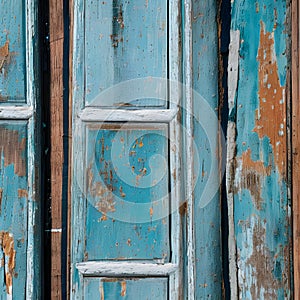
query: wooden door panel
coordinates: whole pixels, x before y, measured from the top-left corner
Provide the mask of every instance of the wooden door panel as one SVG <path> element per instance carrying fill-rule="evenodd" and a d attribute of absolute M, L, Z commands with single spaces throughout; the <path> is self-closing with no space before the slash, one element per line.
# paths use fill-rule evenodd
<path fill-rule="evenodd" d="M 121 278 L 125 276 L 130 278 L 143 277 L 143 279 L 128 281 L 128 299 L 137 299 L 139 294 L 141 299 L 179 299 L 182 292 L 179 288 L 179 283 L 182 279 L 180 247 L 182 227 L 178 208 L 183 198 L 180 187 L 181 135 L 179 102 L 181 98 L 178 80 L 181 72 L 179 49 L 180 6 L 178 0 L 166 1 L 113 1 L 99 2 L 76 0 L 74 8 L 73 81 L 73 117 L 72 122 L 73 142 L 72 159 L 73 165 L 72 198 L 72 299 L 78 299 L 87 296 L 85 287 L 86 277 L 96 277 L 103 276 Z M 105 283 L 104 288 L 114 290 L 119 288 L 117 283 Z M 95 279 L 94 293 L 99 294 L 99 279 Z M 168 78 L 174 81 L 171 85 L 167 82 Z M 161 285 L 161 290 L 158 295 L 157 286 Z M 118 299 L 114 292 L 111 299 Z M 172 10 L 172 18 L 167 18 Z M 103 299 L 110 297 L 108 292 Z"/>
<path fill-rule="evenodd" d="M 39 187 L 40 183 L 39 139 L 38 120 L 39 115 L 38 106 L 38 82 L 37 78 L 39 70 L 38 60 L 37 25 L 37 9 L 35 1 L 4 1 L 0 0 L 0 7 L 0 133 L 0 261 L 0 299 L 40 299 L 41 292 L 40 287 L 40 217 Z"/>
<path fill-rule="evenodd" d="M 162 259 L 168 261 L 170 256 L 169 229 L 169 218 L 168 173 L 168 128 L 166 124 L 155 125 L 125 124 L 114 124 L 98 126 L 94 124 L 87 127 L 86 150 L 86 165 L 87 207 L 85 224 L 86 232 L 86 250 L 85 254 L 88 260 L 107 259 Z M 165 199 L 163 209 L 159 199 Z M 143 223 L 136 224 L 137 220 Z M 164 210 L 165 216 L 161 217 Z"/>
<path fill-rule="evenodd" d="M 27 212 L 28 208 L 27 203 L 28 199 L 27 170 L 27 122 L 14 122 L 0 121 L 0 201 L 0 257 L 1 261 L 0 272 L 0 279 L 1 285 L 0 296 L 1 300 L 6 295 L 21 297 L 19 299 L 25 298 L 26 284 L 27 246 Z"/>
<path fill-rule="evenodd" d="M 84 294 L 86 298 L 94 297 L 99 299 L 112 300 L 137 300 L 135 299 L 144 300 L 166 300 L 168 296 L 168 278 L 84 278 Z"/>
<path fill-rule="evenodd" d="M 167 1 L 161 1 L 157 0 L 144 2 L 136 1 L 114 0 L 107 1 L 85 1 L 85 29 L 84 33 L 85 43 L 85 86 L 86 92 L 85 97 L 86 105 L 93 105 L 93 101 L 96 96 L 104 90 L 126 80 L 150 76 L 167 78 L 168 67 L 167 62 L 168 43 L 167 42 L 167 10 L 168 6 Z M 130 102 L 130 106 L 164 106 L 166 102 L 158 99 L 136 99 Z M 123 101 L 115 97 L 100 104 L 100 106 L 119 106 Z"/>
<path fill-rule="evenodd" d="M 1 0 L 0 3 L 0 61 L 0 102 L 26 102 L 26 87 L 25 83 L 26 77 L 26 43 L 25 36 L 26 30 L 25 11 L 25 1 L 14 0 L 10 1 Z"/>

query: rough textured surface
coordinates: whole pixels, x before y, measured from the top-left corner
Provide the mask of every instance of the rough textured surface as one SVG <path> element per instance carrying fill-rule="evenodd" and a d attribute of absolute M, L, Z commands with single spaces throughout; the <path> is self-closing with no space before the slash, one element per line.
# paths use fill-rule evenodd
<path fill-rule="evenodd" d="M 10 102 L 14 103 L 19 102 L 25 102 L 25 98 L 26 90 L 25 86 L 26 76 L 26 49 L 25 32 L 26 34 L 25 25 L 25 15 L 26 11 L 25 6 L 25 1 L 13 0 L 8 2 L 2 0 L 0 3 L 0 79 L 0 102 Z"/>
<path fill-rule="evenodd" d="M 231 216 L 234 220 L 235 239 L 230 243 L 236 243 L 237 253 L 236 262 L 230 262 L 237 265 L 238 295 L 240 299 L 262 299 L 287 298 L 291 297 L 290 266 L 290 257 L 289 253 L 291 244 L 290 219 L 290 205 L 287 192 L 287 103 L 286 95 L 287 87 L 287 74 L 288 56 L 286 26 L 288 20 L 287 1 L 232 1 L 232 30 L 240 30 L 239 67 L 239 75 L 233 112 L 236 116 L 229 116 L 236 122 L 236 163 L 234 171 L 234 209 Z"/>
<path fill-rule="evenodd" d="M 49 14 L 50 22 L 49 26 L 50 36 L 50 70 L 51 74 L 50 81 L 50 108 L 51 144 L 50 154 L 51 158 L 51 230 L 52 228 L 51 237 L 51 298 L 56 299 L 62 299 L 62 263 L 64 260 L 62 257 L 62 223 L 63 179 L 63 165 L 64 161 L 63 138 L 63 96 L 64 92 L 63 81 L 63 71 L 64 73 L 63 58 L 64 30 L 63 19 L 63 1 L 49 1 Z"/>
<path fill-rule="evenodd" d="M 1 143 L 0 148 L 0 216 L 0 257 L 1 261 L 0 272 L 0 283 L 3 287 L 0 291 L 0 298 L 4 298 L 8 295 L 18 298 L 25 298 L 25 287 L 27 275 L 27 256 L 26 252 L 27 228 L 27 206 L 28 196 L 26 155 L 27 157 L 26 145 L 27 137 L 26 122 L 15 122 L 11 123 L 0 121 L 0 139 Z"/>
<path fill-rule="evenodd" d="M 198 104 L 196 96 L 193 105 L 193 112 L 195 117 L 194 124 L 194 138 L 199 155 L 199 160 L 200 171 L 195 164 L 195 178 L 198 174 L 198 180 L 195 187 L 194 194 L 195 207 L 194 218 L 195 242 L 195 299 L 207 299 L 222 298 L 222 274 L 221 251 L 221 213 L 219 193 L 216 187 L 215 195 L 205 207 L 201 208 L 200 201 L 209 177 L 213 173 L 218 182 L 220 174 L 215 170 L 211 170 L 212 160 L 218 160 L 218 148 L 212 148 L 209 142 L 209 137 L 197 120 L 203 120 L 202 106 Z M 218 94 L 218 34 L 217 17 L 218 7 L 217 2 L 213 0 L 207 1 L 192 1 L 193 5 L 192 25 L 193 35 L 193 72 L 192 76 L 194 90 L 201 95 L 213 110 L 217 111 L 219 103 Z M 218 129 L 218 123 L 214 120 L 210 120 L 210 134 L 217 136 L 219 134 Z"/>

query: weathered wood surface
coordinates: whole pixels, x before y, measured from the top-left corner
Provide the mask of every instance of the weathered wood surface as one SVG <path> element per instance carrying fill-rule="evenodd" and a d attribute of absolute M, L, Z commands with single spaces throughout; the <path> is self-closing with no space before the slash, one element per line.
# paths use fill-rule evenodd
<path fill-rule="evenodd" d="M 1 30 L 0 33 L 0 102 L 25 102 L 26 96 L 26 27 L 25 14 L 26 0 L 19 1 L 15 0 L 7 2 L 8 1 L 0 0 L 0 14 L 1 12 L 0 25 Z"/>
<path fill-rule="evenodd" d="M 209 178 L 216 182 L 220 182 L 219 162 L 217 142 L 219 132 L 217 115 L 219 102 L 218 91 L 218 28 L 217 19 L 218 7 L 217 2 L 213 0 L 207 1 L 192 1 L 192 84 L 194 91 L 200 94 L 211 109 L 217 116 L 209 120 L 205 118 L 207 113 L 203 113 L 204 107 L 199 102 L 199 98 L 194 94 L 193 108 L 192 112 L 194 117 L 194 128 L 193 137 L 199 157 L 198 165 L 195 160 L 194 173 L 194 178 L 198 178 L 194 190 L 194 216 L 193 227 L 187 230 L 194 230 L 195 240 L 194 248 L 195 254 L 194 262 L 195 266 L 195 299 L 222 299 L 222 293 L 221 223 L 221 214 L 219 184 L 214 185 L 214 187 L 206 187 L 212 183 L 208 182 Z M 213 194 L 209 195 L 209 199 L 203 199 L 206 188 L 214 188 Z M 207 121 L 205 131 L 200 122 L 205 119 Z M 189 53 L 184 53 L 187 58 Z"/>
<path fill-rule="evenodd" d="M 0 271 L 0 278 L 1 284 L 0 299 L 39 299 L 41 295 L 40 283 L 41 277 L 40 243 L 39 192 L 39 150 L 37 118 L 39 114 L 37 109 L 37 84 L 37 77 L 39 69 L 37 54 L 37 38 L 36 34 L 37 24 L 37 8 L 33 2 L 23 1 L 0 1 L 0 22 L 1 26 L 0 35 L 0 254 L 1 258 Z"/>
<path fill-rule="evenodd" d="M 290 203 L 288 197 L 287 146 L 287 110 L 288 100 L 286 96 L 288 87 L 287 74 L 288 60 L 287 25 L 290 21 L 287 5 L 288 1 L 241 1 L 232 1 L 232 30 L 240 35 L 238 62 L 238 74 L 234 102 L 229 117 L 230 121 L 235 125 L 236 136 L 235 143 L 229 150 L 234 152 L 234 158 L 232 172 L 233 179 L 230 188 L 234 195 L 233 203 L 228 203 L 234 207 L 229 217 L 234 223 L 234 238 L 229 241 L 235 244 L 236 252 L 236 259 L 231 262 L 231 268 L 236 270 L 237 289 L 232 290 L 232 297 L 243 299 L 282 299 L 291 297 L 291 226 Z M 232 87 L 236 84 L 234 80 L 227 83 Z"/>
<path fill-rule="evenodd" d="M 300 96 L 299 92 L 300 86 L 299 62 L 300 41 L 299 37 L 300 31 L 300 8 L 299 1 L 293 0 L 292 3 L 292 34 L 291 38 L 292 46 L 291 56 L 292 62 L 292 92 L 291 96 L 292 104 L 292 173 L 292 188 L 293 210 L 293 252 L 294 288 L 294 299 L 300 299 L 300 226 L 300 185 L 299 181 L 300 167 L 300 161 L 299 157 L 300 153 Z"/>
<path fill-rule="evenodd" d="M 98 296 L 103 282 L 97 270 L 89 278 L 79 271 L 84 262 L 98 267 L 97 261 L 101 260 L 106 268 L 110 267 L 113 260 L 117 265 L 114 282 L 123 281 L 122 263 L 134 260 L 144 262 L 142 274 L 136 276 L 137 269 L 127 269 L 129 277 L 135 277 L 132 284 L 128 277 L 127 299 L 145 298 L 166 299 L 178 299 L 183 290 L 181 272 L 180 237 L 182 230 L 179 215 L 178 204 L 183 198 L 180 192 L 180 150 L 179 111 L 177 107 L 180 96 L 177 88 L 171 89 L 172 101 L 169 105 L 165 99 L 166 93 L 167 74 L 175 81 L 180 78 L 180 65 L 181 61 L 179 4 L 177 0 L 168 1 L 117 1 L 95 2 L 78 0 L 74 2 L 72 104 L 73 108 L 72 127 L 73 140 L 72 161 L 72 233 L 71 238 L 72 262 L 71 297 L 75 299 L 87 296 L 92 293 Z M 137 83 L 132 90 L 127 86 L 115 88 L 108 97 L 98 98 L 99 93 L 129 79 L 147 78 L 143 85 Z M 103 299 L 119 299 L 118 283 L 109 286 L 104 285 L 105 296 L 100 294 Z M 147 91 L 154 92 L 161 89 L 165 93 L 162 98 L 143 95 L 146 84 Z M 122 103 L 122 110 L 111 114 L 102 107 L 112 107 Z M 148 88 L 152 81 L 152 77 L 162 77 L 161 85 L 155 85 L 153 90 Z M 163 270 L 165 278 L 158 278 L 157 270 Z M 156 110 L 147 115 L 146 109 L 155 106 Z M 129 111 L 126 115 L 126 109 L 138 108 L 139 112 Z M 89 282 L 93 283 L 94 288 L 87 287 Z M 130 102 L 124 101 L 129 94 Z M 158 269 L 154 268 L 158 264 L 162 264 Z M 170 263 L 174 268 L 167 268 Z"/>
<path fill-rule="evenodd" d="M 63 69 L 64 71 L 63 62 L 64 28 L 63 11 L 63 1 L 49 1 L 49 14 L 50 54 L 50 110 L 51 152 L 50 156 L 51 166 L 51 249 L 51 299 L 62 299 L 62 242 L 62 200 L 63 164 L 64 157 L 63 144 Z"/>
<path fill-rule="evenodd" d="M 84 299 L 94 298 L 103 300 L 106 299 L 122 300 L 125 299 L 131 300 L 142 299 L 157 299 L 168 300 L 168 278 L 164 277 L 155 279 L 151 278 L 113 278 L 84 278 Z"/>
<path fill-rule="evenodd" d="M 1 274 L 0 278 L 1 284 L 0 296 L 4 299 L 6 297 L 17 297 L 25 298 L 26 290 L 26 273 L 27 256 L 26 252 L 27 244 L 27 231 L 28 227 L 27 218 L 28 208 L 27 204 L 28 198 L 27 176 L 28 172 L 27 165 L 27 145 L 28 139 L 27 128 L 27 122 L 10 122 L 0 121 L 0 143 L 1 163 L 0 172 L 1 170 L 0 183 L 0 234 Z"/>

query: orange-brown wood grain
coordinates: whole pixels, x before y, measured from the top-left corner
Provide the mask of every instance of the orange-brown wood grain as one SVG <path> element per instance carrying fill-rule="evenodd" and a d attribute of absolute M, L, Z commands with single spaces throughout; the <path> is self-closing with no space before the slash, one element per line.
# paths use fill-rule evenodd
<path fill-rule="evenodd" d="M 52 0 L 49 2 L 50 48 L 50 108 L 51 140 L 51 214 L 52 220 L 51 243 L 51 299 L 62 299 L 62 291 L 61 287 L 62 283 L 62 261 L 61 257 L 62 221 L 62 192 L 63 170 L 63 54 L 64 32 L 63 7 L 63 1 L 56 1 Z"/>

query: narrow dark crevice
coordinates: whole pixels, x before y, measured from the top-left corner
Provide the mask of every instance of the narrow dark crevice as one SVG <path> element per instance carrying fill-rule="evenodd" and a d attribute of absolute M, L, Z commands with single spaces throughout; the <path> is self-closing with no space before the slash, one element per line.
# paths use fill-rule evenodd
<path fill-rule="evenodd" d="M 50 153 L 50 74 L 50 58 L 49 35 L 49 1 L 39 1 L 39 39 L 40 61 L 40 81 L 41 125 L 41 200 L 41 204 L 42 252 L 41 254 L 42 258 L 41 265 L 42 299 L 49 299 L 49 295 L 51 294 L 51 219 L 51 182 Z"/>
<path fill-rule="evenodd" d="M 219 115 L 221 123 L 221 127 L 223 131 L 226 142 L 227 140 L 228 107 L 228 83 L 227 85 L 228 74 L 227 69 L 228 65 L 228 61 L 230 38 L 231 12 L 231 0 L 220 0 L 219 15 L 220 28 L 219 35 L 219 55 L 220 61 L 219 65 L 220 73 L 219 83 L 220 87 L 220 102 Z M 229 261 L 228 241 L 229 233 L 228 207 L 227 203 L 226 180 L 226 176 L 224 175 L 222 180 L 221 195 L 221 213 L 222 217 L 221 221 L 222 243 L 222 257 L 223 279 L 223 297 L 226 299 L 230 299 Z M 222 156 L 223 163 L 226 163 L 226 149 L 222 149 L 223 157 Z"/>

